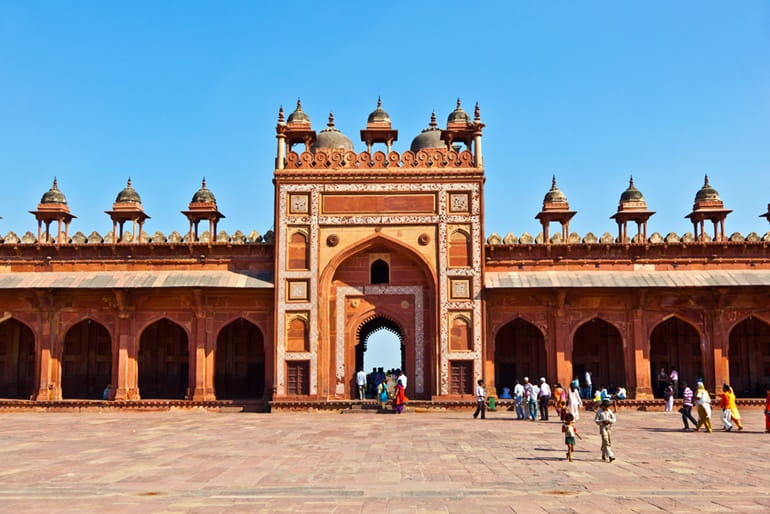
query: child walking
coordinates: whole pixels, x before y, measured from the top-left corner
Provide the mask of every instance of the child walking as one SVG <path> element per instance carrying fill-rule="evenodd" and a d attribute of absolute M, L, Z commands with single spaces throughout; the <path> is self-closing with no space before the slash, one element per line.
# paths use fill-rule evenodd
<path fill-rule="evenodd" d="M 568 412 L 564 417 L 564 422 L 562 426 L 562 431 L 565 435 L 565 442 L 567 449 L 566 457 L 568 461 L 572 462 L 572 455 L 574 451 L 575 437 L 582 439 L 574 425 L 574 415 Z"/>

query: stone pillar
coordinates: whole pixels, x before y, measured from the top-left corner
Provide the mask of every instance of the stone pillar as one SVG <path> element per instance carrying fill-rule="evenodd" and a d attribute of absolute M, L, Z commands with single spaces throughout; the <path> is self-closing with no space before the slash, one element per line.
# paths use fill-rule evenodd
<path fill-rule="evenodd" d="M 573 369 L 572 356 L 572 344 L 569 338 L 569 325 L 565 308 L 566 296 L 566 290 L 558 290 L 556 293 L 556 304 L 550 317 L 550 322 L 551 328 L 550 333 L 546 335 L 546 341 L 552 341 L 546 345 L 553 349 L 552 354 L 548 360 L 547 365 L 547 369 L 550 376 L 549 379 L 553 383 L 556 379 L 566 388 L 572 380 Z"/>
<path fill-rule="evenodd" d="M 482 141 L 482 137 L 480 133 L 475 133 L 474 138 L 475 162 L 476 168 L 483 168 L 483 164 Z"/>
<path fill-rule="evenodd" d="M 719 311 L 713 313 L 711 317 L 711 326 L 712 330 L 711 345 L 713 349 L 714 366 L 714 385 L 717 391 L 721 391 L 722 384 L 730 382 L 729 368 L 728 337 L 726 318 L 724 310 L 720 309 Z"/>
<path fill-rule="evenodd" d="M 62 393 L 60 380 L 61 376 L 61 366 L 57 344 L 59 315 L 53 309 L 50 298 L 42 298 L 42 292 L 38 299 L 40 307 L 39 318 L 39 324 L 41 328 L 39 349 L 40 363 L 39 384 L 37 393 L 33 396 L 36 401 L 62 401 Z"/>
<path fill-rule="evenodd" d="M 190 344 L 191 373 L 190 374 L 190 393 L 187 398 L 194 400 L 201 401 L 214 400 L 213 385 L 213 372 L 209 372 L 208 360 L 214 360 L 208 358 L 207 352 L 208 330 L 206 313 L 196 313 L 193 322 L 193 332 Z"/>
<path fill-rule="evenodd" d="M 626 384 L 629 390 L 629 394 L 634 394 L 634 398 L 639 399 L 652 399 L 653 395 L 651 371 L 649 358 L 650 346 L 649 339 L 646 337 L 645 326 L 643 322 L 643 308 L 638 308 L 633 310 L 631 322 L 631 338 L 629 342 L 630 349 L 633 353 L 634 379 L 636 384 Z"/>
<path fill-rule="evenodd" d="M 133 324 L 129 318 L 129 314 L 121 312 L 118 319 L 116 335 L 117 358 L 112 360 L 116 363 L 113 373 L 114 400 L 140 400 L 140 392 L 138 388 L 138 340 L 133 333 Z"/>

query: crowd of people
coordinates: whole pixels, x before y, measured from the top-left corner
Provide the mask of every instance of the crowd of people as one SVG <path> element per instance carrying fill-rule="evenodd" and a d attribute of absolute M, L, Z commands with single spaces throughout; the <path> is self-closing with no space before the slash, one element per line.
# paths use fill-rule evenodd
<path fill-rule="evenodd" d="M 375 398 L 380 404 L 380 408 L 385 410 L 389 404 L 392 405 L 392 410 L 397 414 L 401 414 L 408 400 L 406 393 L 408 379 L 405 373 L 400 369 L 392 369 L 386 372 L 382 367 L 378 368 L 373 368 L 371 373 L 367 374 L 362 369 L 357 372 L 355 378 L 359 400 L 362 401 L 367 398 Z"/>

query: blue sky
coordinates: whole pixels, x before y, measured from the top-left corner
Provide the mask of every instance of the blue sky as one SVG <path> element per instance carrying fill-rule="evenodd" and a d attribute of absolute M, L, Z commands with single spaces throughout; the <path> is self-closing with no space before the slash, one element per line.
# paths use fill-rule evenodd
<path fill-rule="evenodd" d="M 37 230 L 32 211 L 56 175 L 75 216 L 70 233 L 110 230 L 107 211 L 130 175 L 150 216 L 146 231 L 185 231 L 187 223 L 182 214 L 204 175 L 226 217 L 220 229 L 266 232 L 272 225 L 274 130 L 279 105 L 291 111 L 298 96 L 319 131 L 333 109 L 338 127 L 355 141 L 379 95 L 401 136 L 395 149 L 404 151 L 436 110 L 442 125 L 459 96 L 469 112 L 478 100 L 485 124 L 486 233 L 538 233 L 535 217 L 554 174 L 577 214 L 570 227 L 579 234 L 617 232 L 611 216 L 631 174 L 656 214 L 650 221 L 649 232 L 691 231 L 686 215 L 706 173 L 732 213 L 727 220 L 726 231 L 765 233 L 770 225 L 760 217 L 770 201 L 770 3 L 764 1 L 594 2 L 290 2 L 160 2 L 18 1 L 0 0 L 0 166 L 4 201 L 0 205 L 0 235 Z"/>

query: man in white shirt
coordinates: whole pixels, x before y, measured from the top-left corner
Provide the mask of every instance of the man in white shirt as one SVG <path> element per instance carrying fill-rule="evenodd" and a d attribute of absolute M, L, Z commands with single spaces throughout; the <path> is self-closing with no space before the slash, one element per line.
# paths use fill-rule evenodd
<path fill-rule="evenodd" d="M 359 370 L 356 375 L 356 382 L 358 389 L 359 400 L 363 401 L 365 397 L 365 393 L 367 382 L 366 375 L 363 370 Z"/>
<path fill-rule="evenodd" d="M 540 415 L 540 419 L 546 421 L 548 420 L 548 409 L 551 397 L 551 390 L 544 377 L 541 377 L 540 380 L 539 403 Z"/>
<path fill-rule="evenodd" d="M 476 390 L 477 408 L 473 415 L 474 420 L 480 415 L 481 419 L 485 419 L 486 405 L 486 394 L 483 380 L 479 379 L 477 383 Z"/>
<path fill-rule="evenodd" d="M 407 377 L 403 371 L 398 369 L 399 375 L 396 381 L 401 383 L 404 390 L 405 392 L 407 388 Z"/>
<path fill-rule="evenodd" d="M 524 411 L 524 386 L 517 380 L 515 386 L 513 390 L 513 395 L 514 401 L 517 417 L 517 419 L 521 420 L 526 418 Z"/>

